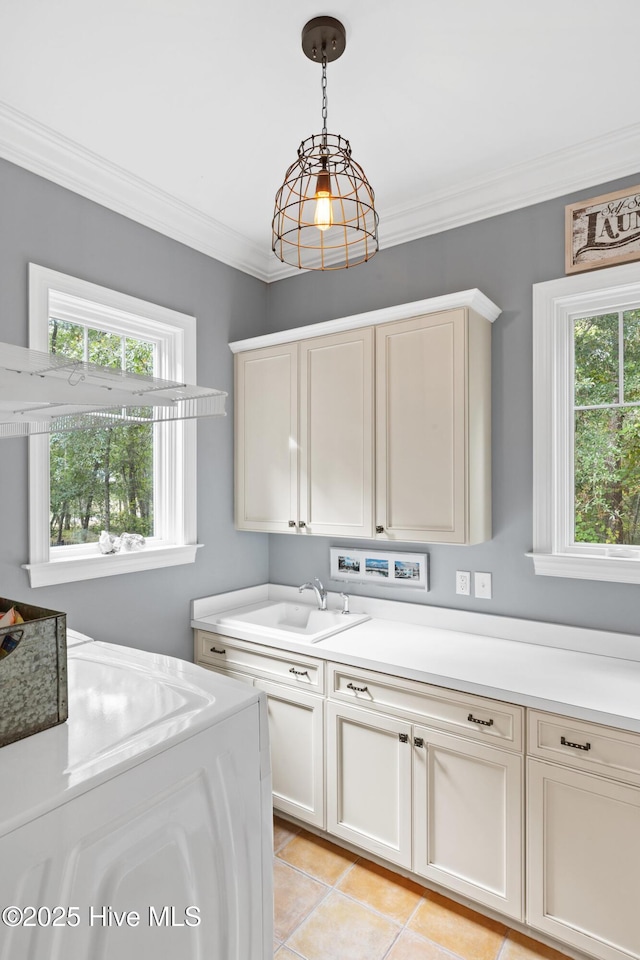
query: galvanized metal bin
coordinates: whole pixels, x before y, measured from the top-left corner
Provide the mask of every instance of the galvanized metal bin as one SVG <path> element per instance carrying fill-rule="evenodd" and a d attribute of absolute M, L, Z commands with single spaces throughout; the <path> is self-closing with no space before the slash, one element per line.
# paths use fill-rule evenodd
<path fill-rule="evenodd" d="M 0 615 L 15 607 L 25 622 L 0 628 L 0 646 L 4 655 L 0 659 L 0 747 L 65 721 L 68 715 L 66 635 L 66 614 L 6 599 L 0 597 Z"/>

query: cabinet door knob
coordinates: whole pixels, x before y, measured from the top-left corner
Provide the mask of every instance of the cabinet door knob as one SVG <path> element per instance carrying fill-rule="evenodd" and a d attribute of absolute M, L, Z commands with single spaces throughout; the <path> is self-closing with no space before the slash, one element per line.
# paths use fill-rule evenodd
<path fill-rule="evenodd" d="M 226 653 L 226 649 L 219 649 L 214 646 L 210 647 L 210 652 L 220 655 L 225 655 Z"/>
<path fill-rule="evenodd" d="M 295 520 L 289 520 L 288 522 L 288 526 L 291 528 L 295 528 L 296 527 L 296 523 Z"/>
<path fill-rule="evenodd" d="M 591 745 L 588 741 L 584 744 L 580 744 L 575 742 L 567 741 L 564 736 L 561 736 L 560 741 L 562 745 L 577 749 L 584 751 L 588 751 L 591 749 Z"/>
<path fill-rule="evenodd" d="M 485 726 L 492 726 L 494 722 L 493 719 L 485 720 L 480 719 L 474 717 L 472 713 L 469 713 L 468 717 L 468 721 Z"/>
<path fill-rule="evenodd" d="M 299 521 L 298 525 L 300 529 L 301 528 L 305 528 L 306 527 L 306 523 L 303 521 Z"/>
<path fill-rule="evenodd" d="M 376 533 L 383 533 L 384 531 L 384 527 L 381 525 L 376 525 Z"/>
<path fill-rule="evenodd" d="M 420 748 L 424 747 L 424 739 L 420 737 L 414 737 L 414 746 Z"/>
<path fill-rule="evenodd" d="M 407 743 L 409 739 L 409 738 L 408 734 L 404 733 L 399 733 L 399 741 L 403 743 Z"/>

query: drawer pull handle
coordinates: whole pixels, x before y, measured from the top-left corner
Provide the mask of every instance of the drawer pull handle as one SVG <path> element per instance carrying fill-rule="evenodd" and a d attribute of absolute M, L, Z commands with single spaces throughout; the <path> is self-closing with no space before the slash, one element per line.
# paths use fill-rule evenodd
<path fill-rule="evenodd" d="M 408 734 L 404 733 L 400 733 L 399 736 L 399 741 L 403 743 L 407 743 L 409 739 L 409 738 Z"/>
<path fill-rule="evenodd" d="M 214 646 L 210 648 L 210 652 L 220 655 L 225 655 L 226 653 L 226 649 L 219 649 Z"/>
<path fill-rule="evenodd" d="M 591 744 L 588 742 L 584 744 L 577 743 L 566 740 L 564 736 L 561 736 L 560 741 L 562 745 L 577 749 L 584 751 L 589 751 L 591 748 Z"/>
<path fill-rule="evenodd" d="M 308 671 L 306 670 L 299 670 L 292 666 L 289 670 L 290 673 L 293 674 L 297 676 L 308 676 Z"/>
<path fill-rule="evenodd" d="M 420 748 L 424 747 L 424 739 L 420 737 L 414 737 L 414 746 Z"/>
<path fill-rule="evenodd" d="M 347 684 L 347 688 L 357 693 L 362 692 L 368 692 L 368 686 L 357 686 L 350 682 Z"/>
<path fill-rule="evenodd" d="M 493 719 L 485 720 L 479 718 L 475 718 L 471 712 L 468 716 L 468 721 L 485 726 L 492 726 L 494 722 Z"/>

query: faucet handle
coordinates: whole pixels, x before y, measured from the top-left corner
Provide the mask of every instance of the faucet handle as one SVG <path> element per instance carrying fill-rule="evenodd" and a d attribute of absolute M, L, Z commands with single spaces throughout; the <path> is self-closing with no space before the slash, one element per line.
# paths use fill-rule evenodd
<path fill-rule="evenodd" d="M 346 594 L 341 592 L 340 595 L 343 600 L 343 606 L 342 615 L 348 615 L 350 611 L 349 610 L 349 603 L 350 597 Z"/>

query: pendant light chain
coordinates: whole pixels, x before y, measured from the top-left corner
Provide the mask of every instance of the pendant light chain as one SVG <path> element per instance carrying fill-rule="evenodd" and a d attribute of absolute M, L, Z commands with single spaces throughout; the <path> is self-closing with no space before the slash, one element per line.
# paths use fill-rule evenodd
<path fill-rule="evenodd" d="M 327 135 L 328 131 L 327 126 L 327 77 L 326 68 L 327 64 L 326 53 L 323 48 L 322 65 L 322 116 L 323 122 L 322 135 L 324 148 L 327 144 Z"/>

